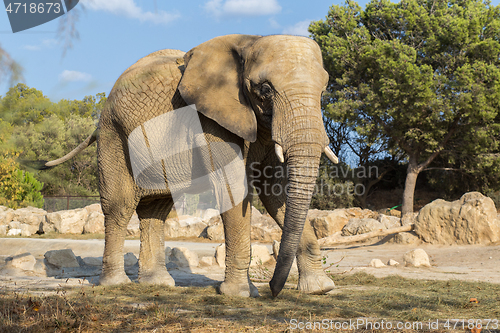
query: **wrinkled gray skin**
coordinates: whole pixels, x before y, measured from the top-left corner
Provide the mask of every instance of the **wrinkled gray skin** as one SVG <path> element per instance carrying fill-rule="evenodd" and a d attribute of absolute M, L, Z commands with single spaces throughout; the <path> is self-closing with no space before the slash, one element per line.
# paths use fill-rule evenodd
<path fill-rule="evenodd" d="M 318 44 L 307 38 L 281 35 L 264 37 L 243 35 L 230 35 L 212 39 L 185 53 L 173 50 L 164 50 L 153 53 L 141 59 L 122 74 L 113 88 L 100 118 L 98 142 L 98 159 L 102 208 L 105 216 L 105 247 L 100 285 L 111 285 L 130 282 L 124 271 L 123 248 L 127 225 L 135 209 L 140 219 L 141 241 L 139 264 L 139 282 L 174 285 L 174 281 L 166 270 L 164 248 L 164 222 L 173 205 L 172 195 L 168 190 L 145 190 L 135 185 L 128 153 L 127 139 L 131 131 L 152 118 L 187 105 L 196 104 L 207 143 L 228 142 L 238 145 L 241 149 L 249 182 L 256 188 L 265 207 L 283 230 L 280 249 L 274 275 L 269 285 L 275 297 L 282 290 L 295 256 L 299 271 L 298 289 L 308 293 L 322 294 L 334 288 L 334 282 L 322 271 L 320 249 L 312 227 L 305 222 L 317 174 L 320 157 L 328 141 L 323 125 L 320 106 L 321 95 L 328 81 L 328 76 L 322 65 L 322 57 Z M 219 288 L 222 294 L 258 297 L 258 291 L 249 279 L 251 193 L 242 202 L 222 214 L 226 243 L 226 264 L 225 279 Z M 272 172 L 273 178 L 255 177 L 267 166 L 285 166 L 289 174 L 279 178 Z M 268 190 L 275 184 L 288 185 L 288 192 L 282 191 L 277 197 Z M 191 162 L 187 160 L 169 164 L 175 167 L 189 168 Z M 284 162 L 280 162 L 275 151 L 275 143 L 282 147 Z"/>

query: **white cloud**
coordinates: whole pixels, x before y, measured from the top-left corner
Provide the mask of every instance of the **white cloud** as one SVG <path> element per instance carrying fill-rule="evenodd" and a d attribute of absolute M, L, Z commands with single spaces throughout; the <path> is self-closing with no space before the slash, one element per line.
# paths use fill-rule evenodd
<path fill-rule="evenodd" d="M 86 82 L 90 81 L 92 78 L 91 74 L 81 72 L 68 70 L 64 70 L 59 76 L 59 80 L 63 82 Z"/>
<path fill-rule="evenodd" d="M 46 48 L 51 48 L 55 46 L 60 43 L 55 39 L 45 39 L 39 44 L 41 45 L 25 45 L 21 47 L 25 50 L 32 51 L 39 51 Z"/>
<path fill-rule="evenodd" d="M 39 51 L 41 49 L 40 46 L 32 45 L 25 45 L 22 47 L 24 50 L 33 51 Z"/>
<path fill-rule="evenodd" d="M 142 22 L 146 21 L 158 24 L 163 24 L 171 22 L 180 16 L 177 14 L 173 14 L 160 10 L 154 13 L 149 11 L 145 12 L 137 6 L 134 0 L 81 0 L 84 7 L 92 10 L 109 12 L 113 14 L 139 20 Z"/>
<path fill-rule="evenodd" d="M 275 14 L 280 12 L 282 8 L 276 0 L 211 0 L 205 4 L 205 9 L 210 13 L 218 17 L 223 16 L 258 16 Z"/>
<path fill-rule="evenodd" d="M 308 32 L 308 28 L 311 22 L 311 20 L 306 20 L 296 23 L 295 25 L 291 26 L 288 27 L 283 30 L 283 34 L 296 35 L 309 37 L 310 33 Z"/>

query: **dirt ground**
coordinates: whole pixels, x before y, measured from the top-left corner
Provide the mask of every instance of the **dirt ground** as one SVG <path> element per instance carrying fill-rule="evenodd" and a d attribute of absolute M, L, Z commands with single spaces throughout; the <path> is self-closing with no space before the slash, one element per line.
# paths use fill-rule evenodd
<path fill-rule="evenodd" d="M 325 267 L 332 265 L 328 270 L 333 274 L 350 274 L 361 271 L 380 277 L 396 274 L 407 278 L 424 279 L 481 281 L 493 283 L 500 283 L 500 245 L 488 246 L 439 246 L 427 245 L 411 246 L 388 244 L 379 244 L 375 245 L 360 245 L 337 247 L 323 252 L 326 259 Z M 76 278 L 65 278 L 48 277 L 16 269 L 6 269 L 4 259 L 15 254 L 29 252 L 41 261 L 46 251 L 56 249 L 71 248 L 76 256 L 87 257 L 103 256 L 104 240 L 34 239 L 12 238 L 1 238 L 0 243 L 0 291 L 14 290 L 36 294 L 49 294 L 62 287 L 74 287 L 89 286 L 98 283 L 98 276 L 83 276 Z M 178 286 L 203 286 L 214 285 L 223 280 L 225 270 L 217 265 L 207 267 L 198 267 L 190 269 L 174 269 L 170 271 Z M 422 248 L 428 253 L 432 267 L 428 268 L 421 268 L 403 267 L 403 253 L 415 248 Z M 175 247 L 188 247 L 200 256 L 212 256 L 218 243 L 176 242 L 166 242 L 166 246 Z M 373 259 L 379 259 L 386 263 L 391 259 L 398 261 L 402 265 L 377 268 L 368 267 L 369 262 Z M 132 252 L 138 257 L 140 244 L 138 240 L 127 240 L 125 246 L 125 252 Z M 268 288 L 266 283 L 258 283 L 259 288 Z M 130 276 L 134 281 L 138 278 L 133 272 Z M 342 292 L 334 289 L 331 293 Z"/>

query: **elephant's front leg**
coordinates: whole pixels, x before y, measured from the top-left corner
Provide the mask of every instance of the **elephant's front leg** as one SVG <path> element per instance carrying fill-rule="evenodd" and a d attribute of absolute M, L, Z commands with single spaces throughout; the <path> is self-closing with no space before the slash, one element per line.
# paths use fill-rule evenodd
<path fill-rule="evenodd" d="M 298 286 L 298 290 L 311 294 L 323 294 L 333 289 L 335 285 L 332 279 L 325 274 L 322 265 L 322 258 L 319 244 L 313 229 L 310 223 L 306 221 L 296 256 L 299 276 Z M 283 230 L 286 206 L 286 177 L 279 177 L 284 175 L 283 169 L 285 166 L 279 163 L 273 155 L 273 159 L 266 169 L 261 170 L 260 175 L 253 183 L 262 202 L 268 212 Z"/>
<path fill-rule="evenodd" d="M 251 257 L 250 230 L 251 206 L 250 201 L 251 195 L 248 195 L 243 201 L 235 206 L 231 209 L 221 214 L 224 226 L 226 252 L 225 265 L 226 265 L 224 282 L 220 286 L 219 290 L 221 294 L 249 297 L 258 297 L 259 294 L 257 289 L 250 280 L 249 275 L 249 268 Z"/>
<path fill-rule="evenodd" d="M 146 202 L 140 202 L 136 210 L 140 220 L 140 241 L 139 268 L 139 282 L 142 283 L 167 285 L 174 286 L 175 282 L 168 272 L 165 265 L 165 255 L 164 224 L 168 214 L 173 206 L 173 202 L 171 198 L 167 199 L 164 198 Z"/>

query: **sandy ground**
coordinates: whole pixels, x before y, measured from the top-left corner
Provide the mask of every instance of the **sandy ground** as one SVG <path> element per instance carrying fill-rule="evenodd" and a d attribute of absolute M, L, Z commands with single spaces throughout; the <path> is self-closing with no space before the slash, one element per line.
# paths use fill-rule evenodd
<path fill-rule="evenodd" d="M 375 245 L 360 245 L 339 247 L 323 252 L 327 262 L 326 266 L 335 263 L 329 270 L 332 274 L 346 272 L 352 273 L 362 271 L 381 277 L 395 274 L 410 278 L 425 279 L 481 281 L 495 283 L 500 283 L 500 245 L 490 246 L 439 246 L 425 245 L 415 246 L 384 244 Z M 5 268 L 5 260 L 8 256 L 28 252 L 35 256 L 39 260 L 43 260 L 43 254 L 49 250 L 71 248 L 76 256 L 87 257 L 97 257 L 102 256 L 104 245 L 104 240 L 88 240 L 0 238 L 0 292 L 8 290 L 14 290 L 39 294 L 47 294 L 63 287 L 74 287 L 91 285 L 98 282 L 98 276 L 94 273 L 77 278 L 69 278 L 41 277 L 29 272 Z M 169 272 L 179 286 L 203 286 L 214 285 L 223 280 L 224 270 L 215 264 L 214 266 L 189 269 L 174 269 Z M 403 265 L 403 253 L 416 248 L 422 248 L 428 253 L 432 267 L 428 268 L 414 268 L 399 266 L 388 266 L 380 268 L 373 268 L 367 266 L 372 259 L 379 259 L 386 263 L 392 258 Z M 186 247 L 197 253 L 200 258 L 204 256 L 213 256 L 217 243 L 174 242 L 168 241 L 165 246 L 176 247 Z M 126 240 L 124 252 L 132 252 L 138 257 L 140 244 L 138 240 Z M 138 279 L 135 271 L 130 274 L 132 280 Z M 266 287 L 265 283 L 258 286 Z"/>

